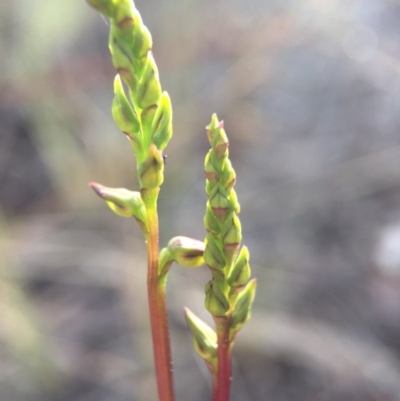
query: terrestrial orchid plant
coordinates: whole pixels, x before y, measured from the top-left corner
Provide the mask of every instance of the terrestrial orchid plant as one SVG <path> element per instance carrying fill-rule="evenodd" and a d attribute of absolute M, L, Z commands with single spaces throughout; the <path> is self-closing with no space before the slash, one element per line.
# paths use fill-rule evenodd
<path fill-rule="evenodd" d="M 172 136 L 172 108 L 168 93 L 162 91 L 157 68 L 152 52 L 152 38 L 132 0 L 87 0 L 89 4 L 110 20 L 109 47 L 113 64 L 117 72 L 114 82 L 114 98 L 112 104 L 112 116 L 119 129 L 125 134 L 135 153 L 140 190 L 136 192 L 121 188 L 111 188 L 95 183 L 89 184 L 116 214 L 125 217 L 134 217 L 142 230 L 147 243 L 148 261 L 147 287 L 155 367 L 159 401 L 175 401 L 165 293 L 165 288 L 170 267 L 174 262 L 184 267 L 192 268 L 206 264 L 212 276 L 205 288 L 205 306 L 215 322 L 215 330 L 186 308 L 185 314 L 192 336 L 195 351 L 205 362 L 211 374 L 213 383 L 212 401 L 228 401 L 230 396 L 231 372 L 231 352 L 236 335 L 249 318 L 256 287 L 256 279 L 250 280 L 249 251 L 245 246 L 240 247 L 242 235 L 239 217 L 240 208 L 234 188 L 236 175 L 229 159 L 229 142 L 222 123 L 214 113 L 206 130 L 211 148 L 205 158 L 204 172 L 206 181 L 205 188 L 208 199 L 205 209 L 204 225 L 206 230 L 204 242 L 181 236 L 172 238 L 164 249 L 159 250 L 159 233 L 157 201 L 161 185 L 164 179 L 164 165 L 163 152 Z"/>

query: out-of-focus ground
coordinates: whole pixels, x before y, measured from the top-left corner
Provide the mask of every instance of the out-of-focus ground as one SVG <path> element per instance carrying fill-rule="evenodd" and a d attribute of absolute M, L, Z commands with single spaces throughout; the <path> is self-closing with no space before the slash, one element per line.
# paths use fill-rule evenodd
<path fill-rule="evenodd" d="M 242 208 L 244 243 L 250 248 L 253 274 L 258 278 L 258 291 L 252 319 L 242 331 L 235 344 L 232 401 L 400 401 L 400 4 L 393 0 L 298 0 L 162 0 L 135 2 L 153 36 L 155 55 L 164 89 L 170 93 L 174 108 L 174 137 L 167 149 L 166 177 L 160 198 L 161 245 L 177 234 L 203 239 L 202 219 L 205 206 L 203 160 L 208 147 L 204 128 L 214 111 L 224 120 L 231 147 L 231 159 L 238 175 L 237 192 Z M 137 189 L 134 158 L 126 140 L 112 122 L 110 108 L 114 73 L 107 49 L 108 23 L 82 1 L 20 0 L 0 3 L 0 204 L 1 208 L 0 341 L 0 399 L 6 401 L 155 401 L 155 394 L 146 301 L 145 242 L 133 221 L 116 217 L 87 187 L 88 181 Z M 177 401 L 209 400 L 210 384 L 205 366 L 194 353 L 181 308 L 188 306 L 205 319 L 209 319 L 203 308 L 203 288 L 210 275 L 205 267 L 191 272 L 175 266 L 167 284 Z"/>

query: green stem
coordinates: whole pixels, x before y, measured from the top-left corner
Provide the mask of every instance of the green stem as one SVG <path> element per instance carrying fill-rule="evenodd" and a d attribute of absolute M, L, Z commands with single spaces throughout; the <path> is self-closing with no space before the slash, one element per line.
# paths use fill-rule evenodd
<path fill-rule="evenodd" d="M 231 348 L 229 338 L 229 330 L 231 322 L 231 316 L 227 316 L 225 317 L 214 317 L 214 319 L 216 326 L 218 348 L 217 349 L 217 357 L 218 361 L 217 366 L 217 373 L 214 380 L 213 393 L 212 401 L 229 401 L 230 393 L 230 388 L 232 379 L 231 372 Z"/>
<path fill-rule="evenodd" d="M 148 232 L 146 236 L 148 253 L 148 297 L 153 346 L 159 401 L 174 401 L 174 396 L 172 372 L 172 364 L 168 325 L 168 320 L 165 297 L 165 281 L 158 278 L 159 237 L 157 202 L 159 188 L 151 190 L 142 189 L 141 192 L 147 213 L 148 221 Z"/>

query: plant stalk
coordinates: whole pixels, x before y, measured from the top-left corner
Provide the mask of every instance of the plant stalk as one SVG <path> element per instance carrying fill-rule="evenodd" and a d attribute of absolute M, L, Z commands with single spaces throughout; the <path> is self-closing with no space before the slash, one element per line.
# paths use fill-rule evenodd
<path fill-rule="evenodd" d="M 224 317 L 214 317 L 214 319 L 216 326 L 218 348 L 217 349 L 217 356 L 218 362 L 217 369 L 217 373 L 214 381 L 212 401 L 229 401 L 231 383 L 232 379 L 231 372 L 231 345 L 229 339 L 229 330 L 231 322 L 231 316 L 226 316 Z"/>
<path fill-rule="evenodd" d="M 159 188 L 150 190 L 142 189 L 141 192 L 143 201 L 147 210 L 148 224 L 148 232 L 146 236 L 148 255 L 148 276 L 147 281 L 150 318 L 153 346 L 154 359 L 159 401 L 174 401 L 174 395 L 172 371 L 172 363 L 170 343 L 169 339 L 168 320 L 165 297 L 165 281 L 160 281 L 158 275 L 159 241 L 159 229 L 158 224 L 157 201 Z"/>

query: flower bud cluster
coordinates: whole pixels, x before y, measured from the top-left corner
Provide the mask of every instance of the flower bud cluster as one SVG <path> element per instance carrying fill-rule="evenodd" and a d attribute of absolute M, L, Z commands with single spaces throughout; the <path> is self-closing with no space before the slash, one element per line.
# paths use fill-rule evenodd
<path fill-rule="evenodd" d="M 240 207 L 233 187 L 236 181 L 236 174 L 228 158 L 229 154 L 228 148 L 229 144 L 223 125 L 214 114 L 207 130 L 207 134 L 211 147 L 205 159 L 206 192 L 208 197 L 204 222 L 207 233 L 205 241 L 204 261 L 211 270 L 212 278 L 206 286 L 205 306 L 214 317 L 232 315 L 232 336 L 243 325 L 250 315 L 250 310 L 255 291 L 255 280 L 248 282 L 251 274 L 249 262 L 249 253 L 247 247 L 243 247 L 239 250 L 242 237 L 241 224 L 239 218 Z M 243 296 L 243 292 L 245 300 L 239 301 Z"/>
<path fill-rule="evenodd" d="M 141 17 L 132 0 L 87 0 L 89 4 L 110 19 L 110 27 L 109 46 L 114 66 L 118 72 L 114 84 L 114 98 L 112 106 L 113 119 L 120 130 L 126 134 L 136 154 L 138 169 L 138 177 L 141 189 L 154 189 L 162 185 L 164 164 L 159 162 L 162 158 L 162 151 L 167 145 L 172 135 L 172 111 L 170 99 L 167 93 L 162 91 L 157 68 L 152 52 L 152 39 L 150 33 L 143 23 Z M 129 96 L 125 93 L 122 81 L 128 86 Z"/>

